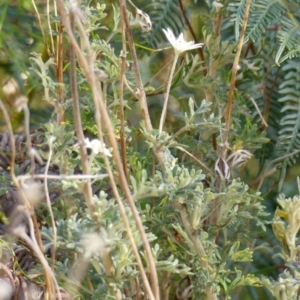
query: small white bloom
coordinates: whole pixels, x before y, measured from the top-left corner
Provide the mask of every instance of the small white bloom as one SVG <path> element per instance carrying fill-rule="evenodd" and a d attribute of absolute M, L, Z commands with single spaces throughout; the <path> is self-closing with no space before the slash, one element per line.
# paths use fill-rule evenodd
<path fill-rule="evenodd" d="M 180 34 L 178 38 L 175 37 L 172 31 L 168 28 L 166 29 L 168 30 L 162 29 L 166 36 L 168 40 L 171 44 L 173 47 L 175 51 L 175 54 L 179 55 L 184 52 L 190 50 L 198 48 L 203 46 L 205 44 L 201 43 L 195 44 L 194 41 L 190 41 L 188 42 L 184 40 L 183 33 Z"/>
<path fill-rule="evenodd" d="M 104 142 L 103 144 L 100 140 L 96 139 L 94 139 L 90 141 L 89 138 L 86 138 L 85 140 L 85 144 L 86 148 L 87 148 L 91 149 L 94 154 L 102 153 L 106 155 L 107 156 L 112 157 L 112 155 L 109 150 L 106 146 Z"/>
<path fill-rule="evenodd" d="M 212 5 L 215 9 L 216 7 L 216 10 L 218 10 L 222 8 L 223 8 L 224 5 L 221 3 L 217 1 L 213 1 Z"/>

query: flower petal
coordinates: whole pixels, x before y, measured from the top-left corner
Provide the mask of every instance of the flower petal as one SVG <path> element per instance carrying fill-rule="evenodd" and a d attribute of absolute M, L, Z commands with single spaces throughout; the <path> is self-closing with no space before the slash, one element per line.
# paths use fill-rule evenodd
<path fill-rule="evenodd" d="M 170 28 L 167 28 L 167 30 L 163 29 L 162 29 L 166 36 L 168 40 L 174 48 L 175 54 L 179 55 L 184 52 L 190 50 L 198 48 L 203 46 L 203 43 L 194 44 L 194 41 L 188 41 L 190 42 L 185 41 L 185 40 L 182 32 L 176 40 L 176 38 Z"/>

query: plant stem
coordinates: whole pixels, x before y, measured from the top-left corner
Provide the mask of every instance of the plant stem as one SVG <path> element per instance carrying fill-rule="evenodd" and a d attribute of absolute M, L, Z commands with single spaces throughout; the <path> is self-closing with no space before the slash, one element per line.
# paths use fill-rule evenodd
<path fill-rule="evenodd" d="M 73 102 L 74 118 L 76 130 L 77 139 L 78 139 L 81 158 L 83 174 L 87 175 L 90 171 L 87 154 L 84 144 L 84 136 L 82 126 L 80 110 L 78 95 L 77 87 L 76 70 L 76 59 L 74 47 L 71 43 L 70 46 L 70 75 L 72 98 Z M 84 194 L 89 211 L 92 217 L 94 210 L 94 203 L 92 195 L 92 191 L 90 182 L 85 183 L 83 188 Z M 70 15 L 70 29 L 73 34 L 74 31 L 74 26 L 75 26 L 73 14 L 71 10 Z"/>
<path fill-rule="evenodd" d="M 241 53 L 243 45 L 245 33 L 248 21 L 251 3 L 251 0 L 247 0 L 243 22 L 239 41 L 237 50 L 232 68 L 232 73 L 230 85 L 229 90 L 228 102 L 227 106 L 225 124 L 225 130 L 223 136 L 223 142 L 224 146 L 222 150 L 222 157 L 225 158 L 227 150 L 226 143 L 227 145 L 228 140 L 229 130 L 231 118 L 231 114 L 233 103 L 234 92 L 239 60 Z"/>
<path fill-rule="evenodd" d="M 126 152 L 125 126 L 124 113 L 124 101 L 123 97 L 124 87 L 124 83 L 126 64 L 126 38 L 124 22 L 124 14 L 121 13 L 121 22 L 122 44 L 122 49 L 120 57 L 121 57 L 121 71 L 120 78 L 119 99 L 119 113 L 121 126 L 120 133 L 121 149 L 121 153 L 124 171 L 126 178 L 127 182 L 129 177 L 128 170 Z"/>
<path fill-rule="evenodd" d="M 46 38 L 42 24 L 41 18 L 37 8 L 34 0 L 31 1 L 35 11 L 38 19 L 39 25 L 42 35 L 44 43 L 45 46 L 47 50 L 47 54 L 50 56 L 51 56 L 51 52 L 48 46 Z"/>
<path fill-rule="evenodd" d="M 166 116 L 169 96 L 171 86 L 173 77 L 178 59 L 179 57 L 179 55 L 175 53 L 174 59 L 173 63 L 169 76 L 167 83 L 166 88 L 164 95 L 164 99 L 163 108 L 160 120 L 159 127 L 159 133 L 161 133 L 162 132 Z"/>
<path fill-rule="evenodd" d="M 144 89 L 140 73 L 138 61 L 134 44 L 133 36 L 131 31 L 129 19 L 126 7 L 126 1 L 124 0 L 119 0 L 120 4 L 121 14 L 123 14 L 123 18 L 126 30 L 130 52 L 132 57 L 133 64 L 133 68 L 135 75 L 137 87 L 136 90 L 136 95 L 139 100 L 141 108 L 142 116 L 143 119 L 145 123 L 146 130 L 149 132 L 152 130 L 152 125 L 150 117 L 147 103 L 146 99 L 146 95 Z"/>
<path fill-rule="evenodd" d="M 57 49 L 56 62 L 57 66 L 56 71 L 56 75 L 58 84 L 59 84 L 57 88 L 58 90 L 58 102 L 56 107 L 57 119 L 57 124 L 60 125 L 64 120 L 64 112 L 62 106 L 64 102 L 63 78 L 63 29 L 61 21 L 58 29 L 57 44 Z"/>
<path fill-rule="evenodd" d="M 47 175 L 49 170 L 49 167 L 51 162 L 53 147 L 53 142 L 54 138 L 50 135 L 48 146 L 49 144 L 49 152 L 44 174 L 45 176 L 44 185 L 46 200 L 50 215 L 52 228 L 53 232 L 53 246 L 51 255 L 52 257 L 52 268 L 53 272 L 54 272 L 56 257 L 57 237 L 57 230 L 55 222 L 55 218 L 53 212 L 50 198 L 49 196 Z"/>

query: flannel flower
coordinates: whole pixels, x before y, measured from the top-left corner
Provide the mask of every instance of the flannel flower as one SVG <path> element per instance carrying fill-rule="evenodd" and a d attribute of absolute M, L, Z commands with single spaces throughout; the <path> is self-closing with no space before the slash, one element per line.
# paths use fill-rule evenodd
<path fill-rule="evenodd" d="M 183 52 L 201 47 L 205 44 L 201 43 L 195 44 L 194 41 L 186 42 L 183 37 L 183 33 L 180 34 L 178 38 L 176 38 L 170 28 L 166 28 L 168 30 L 162 29 L 171 45 L 173 46 L 175 53 L 173 64 L 170 73 L 166 86 L 165 92 L 164 95 L 164 103 L 159 125 L 159 133 L 161 133 L 163 129 L 164 124 L 167 111 L 167 107 L 170 89 L 176 66 L 177 61 L 179 57 Z"/>
<path fill-rule="evenodd" d="M 183 33 L 180 34 L 178 38 L 176 38 L 170 28 L 167 28 L 167 30 L 163 29 L 162 29 L 166 36 L 168 40 L 171 44 L 173 47 L 175 51 L 175 54 L 179 56 L 181 54 L 186 51 L 198 48 L 203 46 L 205 44 L 201 43 L 195 44 L 194 41 L 190 41 L 188 42 L 184 40 Z"/>

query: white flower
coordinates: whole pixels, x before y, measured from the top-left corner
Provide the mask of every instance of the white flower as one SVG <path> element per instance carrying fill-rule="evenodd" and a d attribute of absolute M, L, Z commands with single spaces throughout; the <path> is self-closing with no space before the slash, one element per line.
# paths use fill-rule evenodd
<path fill-rule="evenodd" d="M 171 44 L 173 47 L 175 51 L 175 54 L 179 55 L 184 52 L 190 50 L 198 48 L 203 46 L 205 44 L 201 43 L 195 44 L 194 41 L 187 42 L 184 40 L 183 33 L 180 34 L 178 38 L 175 37 L 172 31 L 168 28 L 166 29 L 168 30 L 162 29 L 166 36 L 168 40 Z"/>
<path fill-rule="evenodd" d="M 112 157 L 112 155 L 109 150 L 106 146 L 104 142 L 103 144 L 100 140 L 97 139 L 94 139 L 90 141 L 89 138 L 86 138 L 85 140 L 85 144 L 86 148 L 87 148 L 91 149 L 94 154 L 102 153 L 106 155 L 107 156 Z"/>
<path fill-rule="evenodd" d="M 215 9 L 216 7 L 216 10 L 218 10 L 222 8 L 223 8 L 224 5 L 221 3 L 217 1 L 213 1 L 212 5 Z"/>

